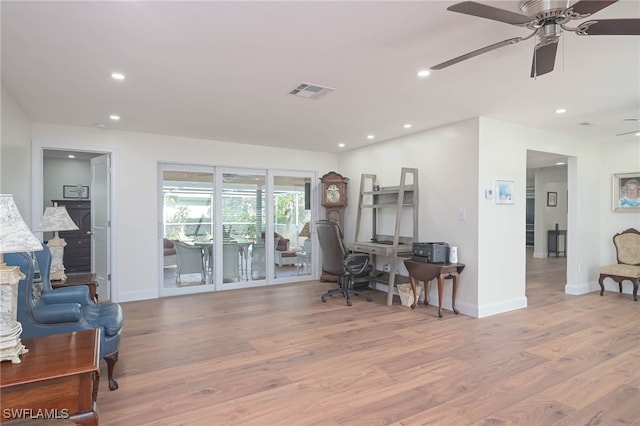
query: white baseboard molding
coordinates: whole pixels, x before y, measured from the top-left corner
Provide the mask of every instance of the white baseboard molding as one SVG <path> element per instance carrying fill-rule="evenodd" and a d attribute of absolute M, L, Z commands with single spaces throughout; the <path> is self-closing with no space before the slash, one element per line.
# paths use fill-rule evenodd
<path fill-rule="evenodd" d="M 515 310 L 525 308 L 527 307 L 527 300 L 526 295 L 522 297 L 483 305 L 478 306 L 478 313 L 477 318 L 482 318 Z"/>
<path fill-rule="evenodd" d="M 546 258 L 548 257 L 546 252 L 534 252 L 533 255 L 534 258 Z"/>
<path fill-rule="evenodd" d="M 113 300 L 116 302 L 126 302 L 143 300 L 154 299 L 158 299 L 159 295 L 158 289 L 152 289 L 150 290 L 136 291 L 121 293 L 119 295 L 118 300 Z"/>
<path fill-rule="evenodd" d="M 605 292 L 610 291 L 618 293 L 620 292 L 619 287 L 617 283 L 606 278 L 604 282 Z M 633 292 L 633 284 L 629 281 L 623 281 L 622 286 L 622 293 L 631 295 Z M 601 290 L 599 284 L 595 285 L 597 291 Z"/>
<path fill-rule="evenodd" d="M 568 282 L 565 286 L 565 294 L 576 295 L 581 295 L 589 293 L 594 291 L 599 290 L 599 285 L 596 283 L 590 283 L 586 283 L 570 284 Z"/>

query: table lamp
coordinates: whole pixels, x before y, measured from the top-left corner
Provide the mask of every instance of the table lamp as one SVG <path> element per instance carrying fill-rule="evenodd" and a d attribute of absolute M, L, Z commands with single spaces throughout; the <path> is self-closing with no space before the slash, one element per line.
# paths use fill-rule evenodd
<path fill-rule="evenodd" d="M 300 233 L 299 234 L 300 237 L 304 237 L 307 238 L 311 237 L 310 228 L 310 224 L 308 221 L 303 227 Z"/>
<path fill-rule="evenodd" d="M 40 242 L 30 230 L 23 220 L 16 206 L 11 194 L 0 194 L 0 361 L 8 360 L 16 364 L 21 362 L 19 356 L 27 351 L 20 339 L 22 328 L 21 324 L 17 321 L 17 298 L 18 282 L 26 277 L 17 266 L 7 266 L 4 261 L 4 253 L 10 253 L 43 250 Z"/>
<path fill-rule="evenodd" d="M 53 207 L 47 207 L 44 213 L 39 231 L 50 232 L 54 232 L 54 237 L 47 242 L 47 246 L 50 248 L 52 259 L 50 274 L 50 280 L 64 280 L 67 278 L 64 272 L 65 269 L 63 263 L 64 248 L 66 245 L 66 241 L 58 236 L 59 231 L 67 231 L 79 229 L 77 225 L 73 222 L 64 206 L 59 206 L 55 202 Z"/>

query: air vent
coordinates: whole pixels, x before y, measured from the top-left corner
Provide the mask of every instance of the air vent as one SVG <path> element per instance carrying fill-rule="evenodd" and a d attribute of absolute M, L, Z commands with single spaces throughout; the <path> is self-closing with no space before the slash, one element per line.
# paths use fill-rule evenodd
<path fill-rule="evenodd" d="M 290 92 L 290 94 L 300 97 L 312 99 L 318 99 L 336 90 L 335 89 L 314 84 L 307 83 L 303 83 Z"/>

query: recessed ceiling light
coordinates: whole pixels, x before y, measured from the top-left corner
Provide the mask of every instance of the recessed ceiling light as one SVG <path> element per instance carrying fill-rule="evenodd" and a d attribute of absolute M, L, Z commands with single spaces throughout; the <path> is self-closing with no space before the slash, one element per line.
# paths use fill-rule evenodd
<path fill-rule="evenodd" d="M 115 72 L 111 74 L 111 77 L 115 80 L 124 80 L 125 78 L 124 74 L 116 72 Z"/>
<path fill-rule="evenodd" d="M 345 145 L 344 143 L 340 143 L 339 142 L 338 147 L 342 148 L 346 146 Z"/>
<path fill-rule="evenodd" d="M 120 116 L 113 114 L 109 116 L 110 119 L 114 121 L 116 121 L 120 120 Z"/>
<path fill-rule="evenodd" d="M 565 165 L 565 163 L 563 162 L 557 162 L 556 165 Z"/>
<path fill-rule="evenodd" d="M 76 157 L 74 156 L 76 155 L 70 154 L 69 153 L 68 158 L 72 159 Z"/>
<path fill-rule="evenodd" d="M 412 125 L 408 123 L 406 124 L 405 125 L 404 123 L 403 128 L 408 129 L 412 127 Z"/>
<path fill-rule="evenodd" d="M 430 71 L 428 70 L 421 70 L 417 72 L 418 77 L 426 77 L 430 75 Z"/>
<path fill-rule="evenodd" d="M 560 108 L 555 111 L 558 114 L 562 114 L 566 112 L 567 110 L 563 108 Z"/>
<path fill-rule="evenodd" d="M 373 135 L 369 135 L 368 134 L 367 139 L 374 139 L 375 136 Z"/>
<path fill-rule="evenodd" d="M 640 136 L 640 132 L 636 132 L 638 133 L 635 133 L 635 136 Z"/>

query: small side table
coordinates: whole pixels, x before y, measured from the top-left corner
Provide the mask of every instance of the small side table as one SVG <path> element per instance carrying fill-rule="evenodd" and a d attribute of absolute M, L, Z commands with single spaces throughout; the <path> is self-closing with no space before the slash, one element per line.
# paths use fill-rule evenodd
<path fill-rule="evenodd" d="M 27 418 L 41 412 L 50 420 L 67 418 L 77 425 L 98 426 L 97 399 L 99 380 L 100 328 L 75 332 L 23 339 L 29 351 L 21 356 L 22 361 L 19 365 L 4 361 L 0 366 L 0 396 L 2 400 L 2 413 L 0 423 Z"/>
<path fill-rule="evenodd" d="M 419 281 L 427 282 L 437 278 L 438 282 L 438 316 L 442 319 L 442 295 L 444 287 L 444 279 L 453 279 L 452 300 L 452 309 L 455 314 L 459 313 L 455 306 L 455 302 L 459 280 L 459 275 L 466 265 L 460 263 L 452 264 L 445 264 L 427 263 L 406 259 L 404 262 L 409 274 L 410 283 L 414 294 L 414 302 L 411 307 L 413 309 L 417 305 L 416 282 Z M 423 303 L 428 304 L 426 295 Z M 425 295 L 426 293 L 426 285 L 425 287 Z"/>
<path fill-rule="evenodd" d="M 97 288 L 98 284 L 96 278 L 96 273 L 71 273 L 67 275 L 67 279 L 60 281 L 51 281 L 51 285 L 53 289 L 67 287 L 71 286 L 86 285 L 89 289 L 89 295 L 91 299 L 98 303 L 98 299 Z"/>

